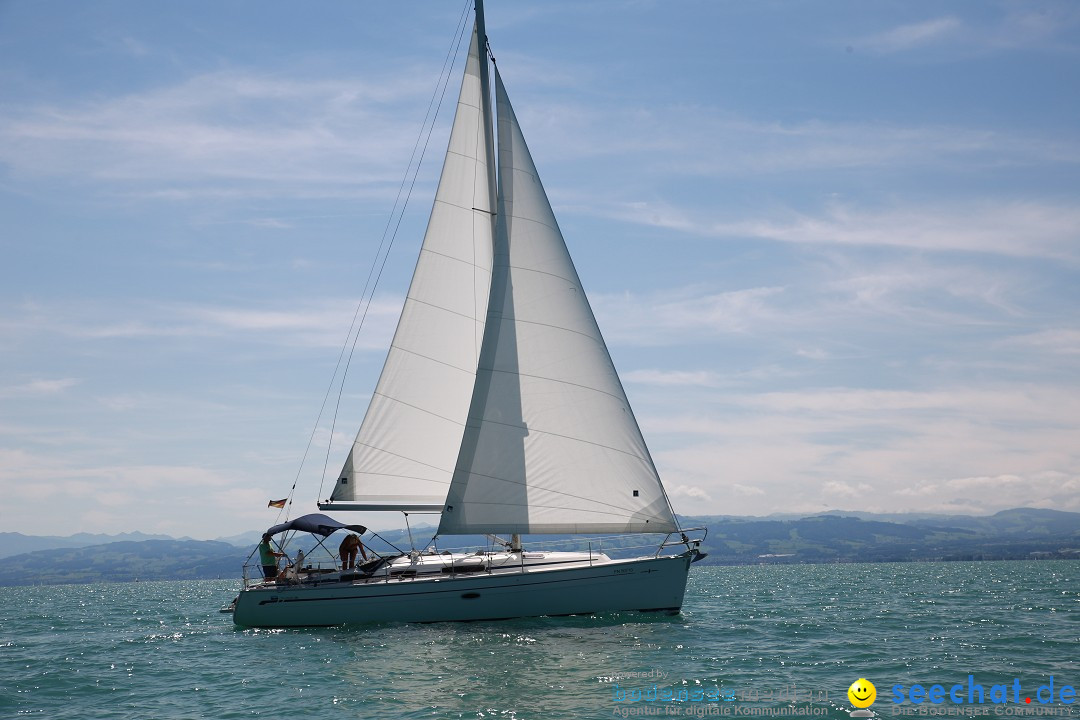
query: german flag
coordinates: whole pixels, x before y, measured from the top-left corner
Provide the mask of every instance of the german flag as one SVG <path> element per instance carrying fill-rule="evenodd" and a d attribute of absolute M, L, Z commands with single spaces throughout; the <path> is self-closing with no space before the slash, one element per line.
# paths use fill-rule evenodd
<path fill-rule="evenodd" d="M 284 508 L 288 498 L 284 498 L 286 499 L 273 500 L 268 503 L 268 508 L 272 507 L 277 508 Z"/>

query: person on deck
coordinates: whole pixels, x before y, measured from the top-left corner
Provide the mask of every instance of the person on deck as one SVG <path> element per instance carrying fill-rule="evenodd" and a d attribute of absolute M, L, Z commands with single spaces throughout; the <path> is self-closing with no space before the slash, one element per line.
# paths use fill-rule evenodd
<path fill-rule="evenodd" d="M 339 555 L 342 562 L 342 571 L 355 568 L 356 563 L 357 553 L 359 552 L 365 562 L 368 558 L 366 552 L 359 538 L 356 534 L 349 534 L 344 538 L 339 546 Z"/>
<path fill-rule="evenodd" d="M 271 544 L 271 535 L 264 534 L 258 548 L 261 563 L 265 579 L 273 579 L 277 577 L 278 573 L 277 563 L 279 558 L 285 556 L 285 553 L 278 552 L 274 550 Z"/>

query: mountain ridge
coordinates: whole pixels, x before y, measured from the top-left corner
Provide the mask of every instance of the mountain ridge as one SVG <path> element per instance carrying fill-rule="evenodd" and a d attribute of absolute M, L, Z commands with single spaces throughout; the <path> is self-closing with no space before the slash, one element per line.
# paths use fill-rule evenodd
<path fill-rule="evenodd" d="M 1080 513 L 1036 508 L 1014 508 L 986 516 L 912 514 L 908 522 L 898 522 L 894 513 L 886 521 L 871 513 L 834 511 L 790 519 L 730 516 L 679 516 L 685 527 L 704 526 L 710 529 L 701 549 L 708 554 L 705 564 L 736 565 L 771 563 L 890 562 L 900 561 L 1080 558 Z M 239 578 L 243 564 L 249 558 L 260 533 L 255 531 L 228 539 L 197 540 L 131 532 L 116 536 L 81 534 L 66 537 L 48 536 L 37 538 L 16 533 L 0 533 L 0 585 L 49 584 L 174 579 Z M 402 549 L 408 549 L 407 529 L 380 531 L 379 536 Z M 604 538 L 603 549 L 614 556 L 630 545 L 629 538 Z M 419 548 L 426 544 L 435 528 L 412 529 Z M 11 548 L 34 546 L 33 539 L 52 545 L 25 552 L 10 553 Z M 480 536 L 454 539 L 456 544 L 487 544 Z M 109 541 L 95 544 L 77 544 L 100 539 Z M 300 542 L 306 553 L 314 544 Z M 573 537 L 545 537 L 550 542 Z"/>

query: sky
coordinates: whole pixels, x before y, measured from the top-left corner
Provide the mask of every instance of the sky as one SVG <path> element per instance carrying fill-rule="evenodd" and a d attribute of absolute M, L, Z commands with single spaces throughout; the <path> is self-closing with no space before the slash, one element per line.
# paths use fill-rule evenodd
<path fill-rule="evenodd" d="M 767 515 L 841 510 L 983 514 L 1020 506 L 1080 511 L 1080 5 L 1073 2 L 933 2 L 654 0 L 488 0 L 488 35 L 525 136 L 672 503 L 679 514 Z M 292 516 L 311 511 L 332 486 L 375 384 L 418 251 L 447 139 L 462 53 L 353 358 L 336 419 L 324 398 L 461 18 L 465 2 L 184 2 L 0 0 L 0 530 L 42 535 L 134 531 L 209 539 L 267 527 L 279 517 L 266 503 L 295 491 Z M 366 519 L 374 527 L 401 527 L 400 515 Z"/>

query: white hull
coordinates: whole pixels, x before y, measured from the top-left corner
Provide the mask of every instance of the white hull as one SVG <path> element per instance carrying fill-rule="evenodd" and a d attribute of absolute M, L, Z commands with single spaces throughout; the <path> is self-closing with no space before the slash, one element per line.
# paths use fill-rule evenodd
<path fill-rule="evenodd" d="M 549 615 L 567 615 L 629 610 L 678 612 L 682 604 L 693 551 L 676 556 L 651 557 L 628 560 L 596 560 L 494 569 L 485 572 L 435 576 L 404 577 L 388 574 L 363 580 L 306 585 L 259 585 L 242 590 L 235 604 L 234 621 L 241 626 L 270 628 L 338 625 L 388 621 L 424 622 L 487 620 Z"/>

